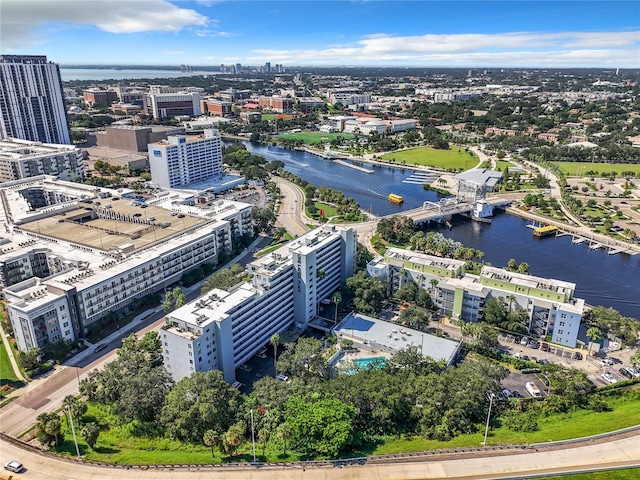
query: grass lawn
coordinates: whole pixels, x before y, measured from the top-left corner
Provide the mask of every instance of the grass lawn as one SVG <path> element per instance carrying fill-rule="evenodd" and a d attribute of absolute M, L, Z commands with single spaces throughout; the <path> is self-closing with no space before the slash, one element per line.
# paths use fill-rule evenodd
<path fill-rule="evenodd" d="M 516 166 L 512 163 L 507 161 L 502 161 L 498 160 L 497 162 L 496 160 L 496 170 L 504 172 L 505 168 L 512 167 Z"/>
<path fill-rule="evenodd" d="M 620 429 L 640 424 L 640 401 L 632 394 L 628 394 L 624 397 L 612 399 L 607 403 L 614 409 L 608 412 L 595 412 L 587 410 L 581 410 L 564 414 L 552 414 L 538 419 L 539 429 L 535 432 L 514 432 L 502 426 L 491 430 L 487 440 L 487 445 L 508 445 L 531 444 L 577 438 L 607 432 L 613 429 Z M 412 439 L 389 440 L 374 451 L 375 455 L 460 447 L 475 447 L 480 446 L 483 439 L 484 432 L 479 432 L 474 434 L 462 435 L 448 442 L 444 442 L 420 438 Z"/>
<path fill-rule="evenodd" d="M 94 451 L 90 449 L 78 431 L 82 429 L 75 425 L 80 453 L 88 460 L 124 465 L 209 464 L 213 463 L 248 462 L 253 461 L 251 438 L 241 446 L 235 456 L 221 455 L 220 449 L 214 448 L 215 456 L 212 457 L 211 448 L 201 444 L 189 444 L 160 437 L 152 438 L 133 435 L 131 425 L 118 425 L 117 417 L 109 412 L 108 407 L 89 403 L 88 411 L 83 418 L 85 422 L 97 422 L 101 429 Z M 263 457 L 261 444 L 256 443 L 256 452 L 259 461 L 297 461 L 301 459 L 297 453 L 287 451 L 288 455 L 284 456 L 280 445 L 274 439 L 274 443 L 268 445 Z M 71 431 L 65 415 L 62 431 L 64 440 L 56 451 L 61 454 L 76 457 L 75 448 Z"/>
<path fill-rule="evenodd" d="M 327 218 L 331 217 L 336 216 L 338 215 L 338 211 L 336 207 L 335 206 L 324 203 L 318 202 L 314 202 L 316 207 L 318 211 L 318 216 L 321 209 L 325 210 L 324 211 L 324 217 Z M 312 217 L 308 212 L 307 210 L 307 216 Z"/>
<path fill-rule="evenodd" d="M 304 131 L 306 132 L 294 133 L 288 133 L 279 135 L 275 138 L 279 139 L 302 140 L 306 144 L 323 143 L 327 143 L 338 137 L 345 139 L 351 139 L 356 137 L 354 135 L 341 133 L 326 133 L 311 131 Z"/>
<path fill-rule="evenodd" d="M 443 169 L 464 170 L 474 167 L 478 164 L 479 158 L 472 152 L 467 152 L 463 148 L 453 147 L 447 150 L 435 149 L 431 147 L 422 147 L 413 149 L 399 151 L 385 154 L 381 158 L 398 164 L 419 165 Z"/>
<path fill-rule="evenodd" d="M 609 214 L 601 209 L 596 207 L 597 208 L 585 207 L 584 210 L 583 214 L 589 216 L 600 219 L 602 218 L 609 217 Z"/>
<path fill-rule="evenodd" d="M 263 121 L 271 121 L 275 120 L 276 116 L 276 114 L 270 113 L 272 114 L 262 114 L 261 119 Z M 294 118 L 294 116 L 293 115 L 281 114 L 277 114 L 277 119 L 281 119 L 288 120 Z"/>
<path fill-rule="evenodd" d="M 24 383 L 17 378 L 10 362 L 8 353 L 5 347 L 4 342 L 0 342 L 0 386 L 4 387 L 6 385 L 7 385 L 13 388 L 5 387 L 6 390 L 0 390 L 0 398 L 4 397 L 7 394 L 14 389 L 24 386 Z"/>
<path fill-rule="evenodd" d="M 543 477 L 547 480 L 634 480 L 640 477 L 640 473 L 639 468 L 626 468 L 624 469 L 603 471 L 601 472 L 594 472 L 577 474 L 573 474 L 557 476 Z"/>
<path fill-rule="evenodd" d="M 636 175 L 640 174 L 640 164 L 615 164 L 601 163 L 579 162 L 551 162 L 555 165 L 558 166 L 563 173 L 570 176 L 577 176 L 579 172 L 580 176 L 585 176 L 585 172 L 590 170 L 599 172 L 600 174 L 604 172 L 608 173 L 615 172 L 619 175 L 624 171 L 631 171 L 636 173 Z"/>

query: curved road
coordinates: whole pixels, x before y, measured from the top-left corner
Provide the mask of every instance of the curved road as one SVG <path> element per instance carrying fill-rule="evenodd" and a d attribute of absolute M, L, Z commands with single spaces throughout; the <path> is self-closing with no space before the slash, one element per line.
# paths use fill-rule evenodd
<path fill-rule="evenodd" d="M 335 479 L 364 479 L 368 480 L 389 479 L 495 478 L 554 473 L 619 466 L 640 467 L 640 436 L 635 434 L 603 443 L 596 442 L 583 446 L 552 450 L 519 451 L 491 452 L 487 455 L 464 458 L 433 458 L 400 460 L 396 463 L 368 464 L 338 468 L 324 467 L 309 467 L 305 469 L 293 467 L 271 466 L 260 467 L 242 466 L 225 468 L 217 467 L 178 468 L 157 470 L 153 468 L 146 470 L 87 465 L 69 461 L 25 450 L 4 440 L 0 440 L 3 463 L 10 459 L 19 460 L 27 469 L 18 478 L 47 480 L 151 479 L 157 480 L 206 479 L 214 478 L 233 480 L 253 479 L 257 480 L 296 479 L 328 480 Z"/>

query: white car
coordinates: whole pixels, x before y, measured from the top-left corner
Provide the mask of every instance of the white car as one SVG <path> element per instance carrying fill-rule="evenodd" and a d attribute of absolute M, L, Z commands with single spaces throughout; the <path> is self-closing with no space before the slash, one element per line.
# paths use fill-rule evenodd
<path fill-rule="evenodd" d="M 16 473 L 20 473 L 23 469 L 24 468 L 22 464 L 20 462 L 16 461 L 10 461 L 4 465 L 4 468 L 9 471 Z"/>
<path fill-rule="evenodd" d="M 612 384 L 617 383 L 617 379 L 612 375 L 609 373 L 603 373 L 601 376 L 607 383 Z"/>
<path fill-rule="evenodd" d="M 289 381 L 289 377 L 285 375 L 281 374 L 277 374 L 275 378 L 281 381 L 287 382 Z"/>

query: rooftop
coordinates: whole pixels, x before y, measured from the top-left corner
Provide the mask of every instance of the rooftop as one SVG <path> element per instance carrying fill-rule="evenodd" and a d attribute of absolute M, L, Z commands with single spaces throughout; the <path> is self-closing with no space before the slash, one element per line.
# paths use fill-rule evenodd
<path fill-rule="evenodd" d="M 425 356 L 437 361 L 444 361 L 448 364 L 452 363 L 459 349 L 460 343 L 449 339 L 438 337 L 412 329 L 401 327 L 395 324 L 356 313 L 349 313 L 334 330 L 336 334 L 353 338 L 360 341 L 365 341 L 370 345 L 389 350 L 393 353 L 411 346 L 416 346 L 422 349 Z"/>
<path fill-rule="evenodd" d="M 495 280 L 508 282 L 513 284 L 565 294 L 574 292 L 576 285 L 573 283 L 554 279 L 550 279 L 512 272 L 499 268 L 484 266 L 481 271 L 481 277 Z"/>

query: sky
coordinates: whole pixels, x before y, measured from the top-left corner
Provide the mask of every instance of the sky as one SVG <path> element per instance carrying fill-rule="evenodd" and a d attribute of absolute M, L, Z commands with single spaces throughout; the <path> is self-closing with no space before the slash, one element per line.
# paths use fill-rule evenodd
<path fill-rule="evenodd" d="M 320 1 L 174 0 L 0 0 L 0 54 L 41 54 L 59 64 L 170 65 L 216 66 L 222 64 L 262 65 L 267 62 L 289 66 L 525 67 L 595 67 L 640 68 L 640 0 L 576 1 L 476 1 L 326 0 Z"/>

